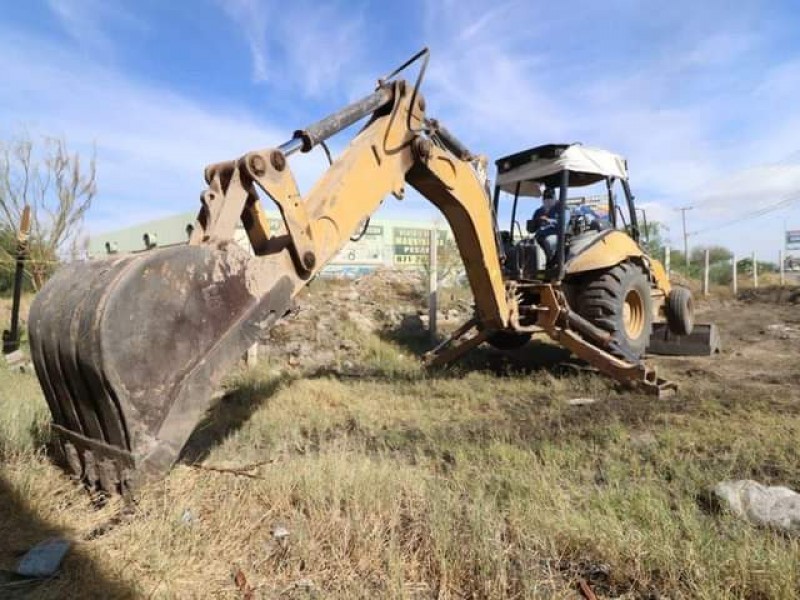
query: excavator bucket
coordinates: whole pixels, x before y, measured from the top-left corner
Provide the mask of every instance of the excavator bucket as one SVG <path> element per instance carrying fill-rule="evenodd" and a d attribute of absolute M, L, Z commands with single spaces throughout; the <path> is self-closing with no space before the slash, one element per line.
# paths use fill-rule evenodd
<path fill-rule="evenodd" d="M 249 254 L 232 243 L 223 249 L 209 246 L 182 246 L 69 265 L 58 271 L 37 296 L 30 310 L 29 327 L 32 359 L 54 419 L 53 427 L 66 462 L 75 475 L 96 489 L 126 493 L 143 480 L 163 475 L 177 458 L 185 442 L 210 403 L 214 387 L 230 367 L 289 307 L 295 284 L 281 263 L 283 256 L 262 257 L 256 284 Z"/>
<path fill-rule="evenodd" d="M 715 324 L 694 324 L 691 334 L 682 336 L 672 333 L 666 323 L 655 323 L 653 329 L 646 352 L 651 354 L 671 356 L 710 356 L 721 352 L 721 342 L 718 330 Z"/>
<path fill-rule="evenodd" d="M 409 141 L 416 135 L 408 128 L 422 120 L 421 105 L 402 79 L 383 82 L 375 92 L 295 134 L 282 146 L 247 153 L 235 160 L 211 164 L 204 170 L 207 187 L 201 197 L 201 208 L 188 244 L 66 265 L 38 293 L 29 315 L 29 335 L 34 366 L 53 417 L 56 445 L 70 470 L 92 488 L 127 494 L 144 481 L 165 476 L 212 401 L 213 392 L 230 368 L 276 321 L 288 312 L 293 297 L 345 244 L 388 194 L 402 189 L 404 177 L 414 160 Z M 286 159 L 291 153 L 306 151 L 367 115 L 374 116 L 304 199 L 300 194 Z M 276 204 L 283 218 L 281 229 L 272 233 L 261 206 L 259 191 Z M 247 250 L 234 241 L 238 222 L 243 226 L 251 243 Z M 475 202 L 485 207 L 484 191 L 474 177 Z"/>

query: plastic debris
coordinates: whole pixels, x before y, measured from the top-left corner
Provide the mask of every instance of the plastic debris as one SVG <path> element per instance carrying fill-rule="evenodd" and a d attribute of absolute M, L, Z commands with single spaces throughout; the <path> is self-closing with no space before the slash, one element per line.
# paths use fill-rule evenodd
<path fill-rule="evenodd" d="M 21 350 L 17 350 L 8 354 L 4 355 L 5 361 L 8 365 L 12 367 L 23 364 L 27 361 L 27 357 L 25 353 Z"/>
<path fill-rule="evenodd" d="M 29 550 L 19 561 L 16 568 L 16 573 L 25 577 L 38 578 L 46 578 L 51 577 L 57 573 L 64 557 L 71 546 L 71 542 L 62 538 L 51 538 L 39 543 Z"/>
<path fill-rule="evenodd" d="M 598 401 L 594 398 L 590 398 L 587 397 L 583 398 L 574 398 L 567 401 L 568 406 L 583 406 L 593 404 Z"/>
<path fill-rule="evenodd" d="M 285 541 L 289 537 L 290 533 L 283 525 L 277 525 L 273 527 L 271 532 L 274 539 L 280 542 Z"/>
<path fill-rule="evenodd" d="M 788 533 L 800 533 L 800 494 L 788 488 L 781 486 L 765 486 L 751 480 L 739 480 L 737 481 L 723 481 L 714 488 L 714 492 L 730 509 L 734 514 L 753 523 L 778 529 Z"/>
<path fill-rule="evenodd" d="M 187 525 L 192 525 L 195 521 L 195 517 L 192 512 L 189 508 L 185 508 L 182 513 L 180 520 L 182 524 Z"/>

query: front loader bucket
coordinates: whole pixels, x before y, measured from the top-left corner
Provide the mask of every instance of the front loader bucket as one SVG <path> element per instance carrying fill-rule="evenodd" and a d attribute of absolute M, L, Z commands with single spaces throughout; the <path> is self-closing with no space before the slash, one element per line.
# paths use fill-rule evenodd
<path fill-rule="evenodd" d="M 717 327 L 713 324 L 695 324 L 690 335 L 681 336 L 670 332 L 667 323 L 654 323 L 652 332 L 647 349 L 648 353 L 652 354 L 672 356 L 709 356 L 721 352 L 721 342 Z"/>
<path fill-rule="evenodd" d="M 177 458 L 190 434 L 209 406 L 215 386 L 230 367 L 289 307 L 295 284 L 281 256 L 260 258 L 257 266 L 245 251 L 231 243 L 223 251 L 209 246 L 182 246 L 63 266 L 37 296 L 30 310 L 29 328 L 32 358 L 53 418 L 53 427 L 70 469 L 93 488 L 125 493 L 143 480 L 165 474 Z"/>

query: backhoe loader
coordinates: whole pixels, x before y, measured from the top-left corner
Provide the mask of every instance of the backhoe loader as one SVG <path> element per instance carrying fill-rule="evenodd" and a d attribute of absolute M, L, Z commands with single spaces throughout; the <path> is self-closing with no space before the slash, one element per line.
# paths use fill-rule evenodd
<path fill-rule="evenodd" d="M 623 160 L 608 154 L 609 164 L 591 170 L 587 156 L 576 163 L 578 145 L 545 146 L 500 159 L 494 203 L 486 177 L 487 158 L 473 154 L 439 122 L 428 117 L 420 87 L 429 55 L 424 50 L 381 80 L 372 94 L 295 133 L 286 143 L 207 166 L 200 210 L 188 244 L 62 266 L 36 297 L 30 312 L 29 335 L 35 368 L 53 417 L 53 428 L 68 468 L 91 488 L 127 494 L 145 480 L 162 477 L 176 460 L 185 442 L 210 405 L 214 388 L 240 357 L 288 312 L 293 298 L 349 240 L 389 194 L 401 199 L 409 184 L 441 211 L 453 232 L 474 297 L 474 316 L 426 357 L 432 365 L 449 362 L 484 341 L 503 347 L 523 343 L 532 334 L 542 332 L 609 376 L 657 392 L 672 388 L 641 361 L 652 321 L 667 318 L 678 334 L 691 328 L 691 297 L 670 287 L 662 265 L 641 249 L 635 218 L 624 228 L 590 229 L 568 219 L 567 196 L 570 185 L 616 179 L 627 189 L 627 170 Z M 559 187 L 556 255 L 544 258 L 535 238 L 518 239 L 497 227 L 499 192 L 535 195 L 542 184 Z M 301 196 L 287 159 L 296 153 L 311 151 L 333 135 L 363 119 L 367 122 L 306 195 Z M 261 200 L 274 201 L 283 219 L 283 230 L 271 236 Z M 417 59 L 423 60 L 414 85 L 397 75 Z M 248 234 L 251 252 L 234 242 L 234 232 L 240 221 Z M 542 160 L 551 166 L 536 170 Z"/>

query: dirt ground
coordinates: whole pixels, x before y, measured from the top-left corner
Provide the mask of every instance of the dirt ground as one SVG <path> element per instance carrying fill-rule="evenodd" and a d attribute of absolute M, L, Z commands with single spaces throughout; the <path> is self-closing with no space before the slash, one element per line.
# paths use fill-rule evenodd
<path fill-rule="evenodd" d="M 738 300 L 713 298 L 698 301 L 697 322 L 715 322 L 721 333 L 723 352 L 721 357 L 683 359 L 660 357 L 654 357 L 655 362 L 691 378 L 704 372 L 713 373 L 719 380 L 781 384 L 796 383 L 798 348 L 800 344 L 800 291 L 795 290 L 794 295 L 777 287 L 759 290 L 744 290 Z"/>
<path fill-rule="evenodd" d="M 388 272 L 351 283 L 330 281 L 319 283 L 298 299 L 294 313 L 275 328 L 269 341 L 261 347 L 262 356 L 279 363 L 285 358 L 288 367 L 359 371 L 355 362 L 357 345 L 350 337 L 372 333 L 407 348 L 412 356 L 430 348 L 427 334 L 428 311 L 419 280 L 412 276 Z M 704 298 L 695 290 L 697 323 L 714 323 L 720 331 L 723 351 L 720 356 L 683 358 L 652 355 L 648 360 L 677 382 L 693 385 L 699 380 L 745 386 L 789 386 L 798 384 L 800 337 L 800 287 L 767 286 L 759 289 L 743 289 L 735 300 L 727 290 L 717 290 L 708 298 Z M 495 351 L 485 346 L 464 361 L 469 367 L 481 370 L 554 368 L 557 372 L 562 362 L 569 361 L 567 353 L 549 346 L 545 338 L 541 344 L 511 353 Z M 470 315 L 471 299 L 467 290 L 443 290 L 438 319 L 440 333 L 444 335 L 465 321 Z"/>

